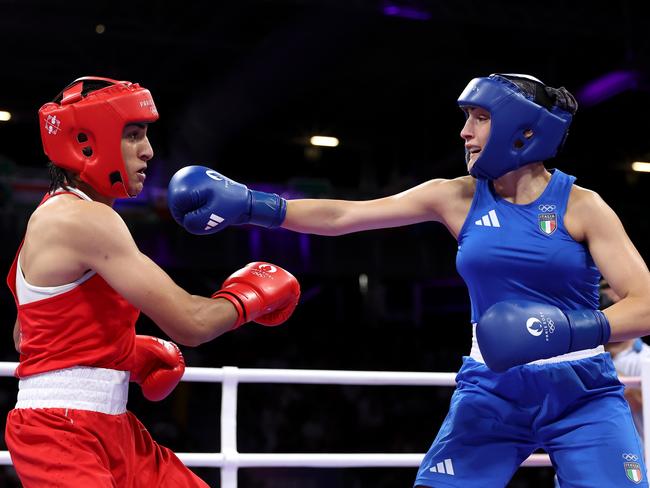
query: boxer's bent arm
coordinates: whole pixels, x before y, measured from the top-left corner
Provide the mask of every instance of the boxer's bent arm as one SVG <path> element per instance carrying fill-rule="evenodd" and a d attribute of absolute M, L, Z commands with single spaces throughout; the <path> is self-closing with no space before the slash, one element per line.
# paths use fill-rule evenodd
<path fill-rule="evenodd" d="M 117 292 L 148 316 L 173 340 L 183 345 L 194 346 L 210 340 L 232 329 L 237 319 L 236 309 L 229 301 L 222 299 L 215 300 L 190 294 L 177 285 L 159 266 L 139 251 L 124 221 L 111 208 L 101 204 L 89 203 L 82 219 L 69 219 L 66 225 L 75 227 L 69 230 L 75 237 L 70 243 L 81 263 L 100 274 Z"/>
<path fill-rule="evenodd" d="M 446 223 L 447 215 L 457 200 L 462 184 L 459 179 L 452 180 L 434 179 L 402 192 L 388 197 L 364 201 L 357 201 L 322 199 L 306 199 L 288 200 L 287 211 L 282 227 L 298 232 L 332 236 L 367 230 L 396 227 L 428 221 L 437 221 Z"/>
<path fill-rule="evenodd" d="M 576 187 L 572 195 L 570 210 L 574 211 L 573 215 L 569 214 L 570 218 L 574 217 L 578 225 L 578 238 L 583 237 L 595 262 L 603 276 L 609 283 L 611 287 L 622 299 L 608 308 L 604 312 L 611 325 L 611 341 L 615 342 L 650 334 L 650 273 L 643 259 L 628 236 L 618 216 L 602 199 L 597 193 Z"/>

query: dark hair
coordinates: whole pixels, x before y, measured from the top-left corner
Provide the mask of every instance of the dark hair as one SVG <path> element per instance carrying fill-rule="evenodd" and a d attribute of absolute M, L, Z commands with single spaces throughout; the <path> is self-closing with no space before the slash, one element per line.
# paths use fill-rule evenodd
<path fill-rule="evenodd" d="M 54 162 L 50 161 L 48 164 L 48 169 L 50 181 L 49 190 L 50 193 L 54 193 L 59 188 L 67 186 L 75 187 L 75 181 L 70 172 L 58 166 Z M 87 96 L 91 92 L 110 86 L 112 83 L 108 81 L 100 80 L 84 80 L 81 93 L 82 97 Z M 63 98 L 63 95 L 66 90 L 76 82 L 73 82 L 61 91 L 53 100 L 54 103 L 60 104 Z"/>
<path fill-rule="evenodd" d="M 519 77 L 515 75 L 507 75 L 499 74 L 504 78 L 515 84 L 523 93 L 536 103 L 550 110 L 552 107 L 556 106 L 565 111 L 574 115 L 578 108 L 578 104 L 574 96 L 565 87 L 555 88 L 545 85 L 541 82 L 527 77 Z"/>
<path fill-rule="evenodd" d="M 63 188 L 67 186 L 71 186 L 74 187 L 74 180 L 68 171 L 58 166 L 50 161 L 48 164 L 48 169 L 50 181 L 49 188 L 49 193 L 53 193 L 59 188 Z"/>

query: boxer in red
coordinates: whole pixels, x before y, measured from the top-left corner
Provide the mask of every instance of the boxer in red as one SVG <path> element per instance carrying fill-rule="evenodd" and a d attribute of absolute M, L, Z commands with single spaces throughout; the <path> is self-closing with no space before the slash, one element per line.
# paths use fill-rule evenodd
<path fill-rule="evenodd" d="M 38 112 L 43 147 L 50 160 L 51 188 L 29 219 L 24 240 L 18 251 L 7 280 L 18 307 L 14 338 L 21 359 L 16 374 L 20 380 L 17 405 L 8 415 L 5 437 L 13 461 L 24 488 L 51 486 L 71 488 L 204 487 L 209 486 L 183 465 L 172 451 L 156 443 L 135 416 L 126 409 L 129 380 L 139 383 L 146 398 L 159 401 L 170 393 L 183 376 L 184 364 L 180 349 L 171 342 L 135 334 L 135 321 L 142 310 L 173 340 L 187 346 L 197 346 L 249 321 L 271 326 L 287 321 L 297 304 L 301 292 L 296 278 L 280 267 L 261 262 L 251 263 L 229 277 L 211 298 L 192 295 L 176 285 L 164 271 L 139 251 L 126 225 L 112 207 L 116 199 L 138 196 L 143 187 L 153 151 L 147 136 L 148 125 L 159 118 L 151 93 L 137 84 L 89 76 L 75 81 Z"/>

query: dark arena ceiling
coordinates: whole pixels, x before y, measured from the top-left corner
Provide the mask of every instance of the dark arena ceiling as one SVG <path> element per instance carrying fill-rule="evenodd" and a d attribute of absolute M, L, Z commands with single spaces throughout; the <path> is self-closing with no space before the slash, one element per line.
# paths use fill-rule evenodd
<path fill-rule="evenodd" d="M 649 177 L 629 171 L 631 161 L 650 159 L 648 128 L 650 45 L 647 35 L 650 3 L 641 1 L 610 2 L 597 7 L 591 2 L 509 2 L 409 0 L 251 0 L 236 1 L 154 2 L 0 0 L 0 29 L 2 56 L 0 83 L 0 110 L 12 111 L 12 120 L 0 125 L 0 157 L 21 172 L 38 171 L 46 161 L 39 144 L 36 110 L 75 77 L 91 74 L 138 81 L 152 91 L 162 117 L 151 131 L 162 187 L 179 166 L 198 162 L 209 165 L 236 179 L 283 184 L 300 178 L 362 198 L 390 193 L 434 177 L 452 177 L 464 174 L 463 151 L 459 133 L 464 118 L 454 102 L 470 78 L 496 72 L 531 73 L 552 86 L 563 85 L 576 94 L 581 104 L 563 154 L 553 163 L 578 176 L 578 183 L 598 191 L 613 205 L 637 239 L 645 238 L 641 200 Z M 304 143 L 313 134 L 334 135 L 342 142 L 336 150 L 315 150 Z M 582 97 L 595 84 L 598 94 Z M 612 83 L 612 75 L 624 78 Z"/>
<path fill-rule="evenodd" d="M 443 227 L 432 223 L 331 238 L 240 226 L 212 236 L 191 236 L 170 218 L 164 194 L 171 174 L 184 165 L 202 163 L 252 187 L 295 196 L 364 199 L 393 194 L 435 177 L 452 178 L 466 174 L 460 130 L 465 120 L 455 101 L 471 78 L 492 73 L 529 73 L 554 86 L 564 86 L 576 95 L 580 105 L 562 154 L 546 164 L 577 176 L 577 184 L 597 191 L 616 211 L 646 262 L 650 262 L 650 223 L 646 211 L 650 174 L 631 171 L 632 161 L 650 161 L 650 0 L 629 1 L 381 0 L 230 0 L 226 1 L 0 0 L 0 111 L 11 112 L 11 119 L 0 124 L 0 269 L 8 272 L 29 215 L 47 188 L 46 158 L 41 148 L 36 111 L 77 76 L 96 75 L 138 82 L 151 90 L 161 117 L 148 131 L 156 154 L 147 171 L 147 187 L 140 198 L 115 204 L 142 251 L 163 267 L 183 289 L 209 297 L 232 271 L 252 260 L 268 260 L 288 269 L 300 279 L 303 294 L 291 323 L 279 328 L 248 326 L 184 353 L 190 366 L 363 370 L 456 371 L 471 342 L 467 289 L 454 268 L 457 244 Z M 445 417 L 452 389 L 382 393 L 345 387 L 322 390 L 252 387 L 240 393 L 241 452 L 368 452 L 387 448 L 397 452 L 422 452 L 430 444 L 435 427 Z M 133 394 L 128 403 L 162 443 L 178 451 L 215 451 L 219 388 L 196 383 L 184 385 L 173 403 L 146 404 Z M 407 468 L 390 477 L 386 470 L 320 470 L 321 484 L 310 483 L 317 475 L 305 469 L 303 482 L 283 482 L 286 470 L 259 470 L 239 486 L 388 487 L 411 486 L 415 472 Z M 15 303 L 6 285 L 0 293 L 0 315 L 4 332 L 0 358 L 13 362 L 18 358 L 10 336 L 15 316 Z M 542 470 L 521 470 L 508 488 L 551 487 L 554 473 L 548 468 L 542 479 Z M 0 390 L 0 416 L 14 406 L 16 382 Z M 336 136 L 341 142 L 335 149 L 309 146 L 310 135 Z M 137 326 L 139 333 L 162 334 L 143 313 Z M 0 487 L 11 485 L 4 468 L 0 470 Z M 315 429 L 315 419 L 330 419 Z M 217 469 L 203 474 L 218 479 Z M 166 419 L 173 414 L 181 427 Z"/>

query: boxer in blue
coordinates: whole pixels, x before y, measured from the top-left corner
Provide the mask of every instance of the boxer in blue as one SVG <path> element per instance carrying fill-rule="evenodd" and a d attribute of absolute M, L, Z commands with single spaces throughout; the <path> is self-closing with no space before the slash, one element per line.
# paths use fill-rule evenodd
<path fill-rule="evenodd" d="M 457 268 L 467 284 L 472 304 L 473 342 L 470 355 L 464 359 L 447 417 L 419 469 L 414 485 L 421 487 L 493 488 L 505 486 L 521 463 L 538 448 L 548 451 L 563 488 L 648 486 L 642 447 L 610 357 L 601 345 L 650 333 L 650 272 L 613 211 L 596 193 L 575 185 L 575 178 L 557 170 L 547 170 L 543 162 L 559 152 L 578 104 L 565 88 L 551 88 L 532 76 L 499 74 L 472 80 L 457 101 L 467 118 L 460 134 L 465 146 L 469 176 L 448 180 L 434 179 L 399 194 L 370 201 L 303 199 L 286 201 L 277 195 L 253 191 L 208 168 L 193 165 L 180 170 L 169 183 L 169 205 L 174 218 L 193 234 L 209 234 L 231 225 L 248 223 L 269 227 L 281 226 L 297 232 L 332 235 L 432 221 L 442 222 L 458 241 Z M 598 282 L 602 274 L 622 299 L 602 312 L 598 310 Z"/>

